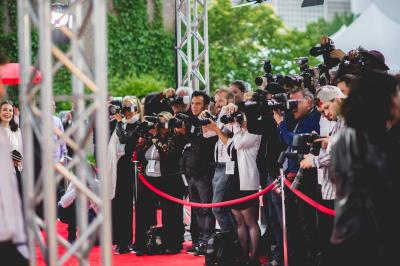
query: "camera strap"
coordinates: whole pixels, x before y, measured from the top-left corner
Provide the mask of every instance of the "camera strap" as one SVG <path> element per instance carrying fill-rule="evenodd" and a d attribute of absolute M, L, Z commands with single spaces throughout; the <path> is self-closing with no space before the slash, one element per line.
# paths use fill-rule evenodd
<path fill-rule="evenodd" d="M 230 157 L 230 161 L 226 162 L 226 165 L 225 174 L 230 175 L 234 175 L 235 173 L 235 162 L 232 158 L 233 142 L 231 142 L 227 148 L 228 154 Z M 230 149 L 230 153 L 229 151 Z"/>

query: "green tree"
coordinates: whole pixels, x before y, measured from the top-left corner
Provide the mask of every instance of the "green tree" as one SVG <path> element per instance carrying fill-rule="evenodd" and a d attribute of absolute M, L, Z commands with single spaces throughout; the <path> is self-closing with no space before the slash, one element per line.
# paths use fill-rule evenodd
<path fill-rule="evenodd" d="M 250 6 L 232 9 L 230 0 L 213 1 L 209 11 L 210 75 L 211 85 L 213 89 L 221 85 L 225 85 L 235 79 L 241 79 L 253 83 L 254 77 L 262 73 L 262 67 L 259 63 L 261 59 L 267 58 L 271 60 L 273 67 L 273 72 L 285 74 L 299 72 L 298 66 L 294 63 L 296 58 L 308 55 L 311 66 L 320 62 L 309 55 L 309 49 L 315 45 L 323 34 L 330 35 L 337 31 L 344 24 L 349 25 L 355 18 L 352 14 L 337 15 L 331 23 L 322 19 L 310 24 L 305 32 L 286 28 L 282 20 L 277 16 L 269 5 Z"/>

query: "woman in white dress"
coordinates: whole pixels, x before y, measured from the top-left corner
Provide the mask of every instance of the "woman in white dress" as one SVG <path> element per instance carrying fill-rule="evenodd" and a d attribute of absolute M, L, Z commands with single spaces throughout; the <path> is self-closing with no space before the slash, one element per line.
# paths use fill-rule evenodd
<path fill-rule="evenodd" d="M 18 181 L 18 187 L 20 194 L 22 193 L 21 188 L 21 180 L 22 160 L 23 150 L 21 132 L 18 125 L 15 120 L 14 113 L 14 104 L 10 101 L 3 101 L 0 105 L 0 123 L 8 139 L 11 148 L 10 153 L 10 157 L 12 153 L 12 155 L 15 171 Z"/>

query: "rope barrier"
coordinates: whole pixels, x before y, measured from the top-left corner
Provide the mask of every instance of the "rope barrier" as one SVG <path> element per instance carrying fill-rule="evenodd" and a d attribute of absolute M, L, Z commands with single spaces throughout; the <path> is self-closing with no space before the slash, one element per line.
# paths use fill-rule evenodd
<path fill-rule="evenodd" d="M 320 204 L 309 197 L 300 191 L 296 189 L 292 189 L 291 186 L 292 185 L 290 181 L 286 179 L 285 178 L 284 182 L 287 187 L 295 194 L 304 201 L 310 205 L 315 208 L 319 211 L 324 213 L 328 215 L 334 216 L 336 215 L 336 211 L 328 208 Z"/>
<path fill-rule="evenodd" d="M 232 200 L 215 203 L 203 203 L 189 202 L 172 196 L 160 190 L 147 181 L 145 177 L 141 174 L 138 175 L 138 176 L 141 182 L 149 189 L 156 194 L 164 198 L 179 204 L 193 207 L 206 208 L 212 208 L 223 207 L 237 204 L 241 203 L 257 198 L 262 195 L 265 194 L 270 191 L 274 188 L 276 184 L 274 183 L 271 184 L 262 190 L 258 192 L 248 196 Z"/>

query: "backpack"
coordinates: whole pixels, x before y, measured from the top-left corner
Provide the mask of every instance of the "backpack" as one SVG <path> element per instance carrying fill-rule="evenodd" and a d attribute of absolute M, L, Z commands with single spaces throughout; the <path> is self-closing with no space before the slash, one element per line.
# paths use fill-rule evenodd
<path fill-rule="evenodd" d="M 163 253 L 166 248 L 165 249 L 164 238 L 164 232 L 162 227 L 152 227 L 147 231 L 146 235 L 147 237 L 146 241 L 147 253 L 150 255 L 155 255 Z"/>
<path fill-rule="evenodd" d="M 240 246 L 231 232 L 218 232 L 213 234 L 208 241 L 207 245 L 207 249 L 205 257 L 205 266 L 229 266 L 240 265 L 240 259 L 241 251 Z"/>

